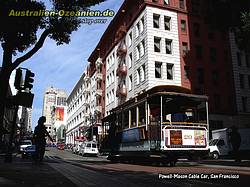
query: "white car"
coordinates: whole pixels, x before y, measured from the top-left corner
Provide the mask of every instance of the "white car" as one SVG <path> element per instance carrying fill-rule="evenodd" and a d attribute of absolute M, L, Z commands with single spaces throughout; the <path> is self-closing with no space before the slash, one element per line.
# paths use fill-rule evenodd
<path fill-rule="evenodd" d="M 79 154 L 84 156 L 85 155 L 90 155 L 97 156 L 99 152 L 97 147 L 97 143 L 92 141 L 87 141 L 83 143 L 80 147 Z"/>
<path fill-rule="evenodd" d="M 20 143 L 20 147 L 19 152 L 21 153 L 25 151 L 25 148 L 32 145 L 32 141 L 30 140 L 22 140 Z"/>

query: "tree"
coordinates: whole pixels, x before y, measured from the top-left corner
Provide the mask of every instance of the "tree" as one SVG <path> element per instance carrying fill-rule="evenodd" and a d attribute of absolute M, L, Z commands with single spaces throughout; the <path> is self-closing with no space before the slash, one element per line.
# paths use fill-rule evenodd
<path fill-rule="evenodd" d="M 240 26 L 236 29 L 235 30 L 236 37 L 236 41 L 240 49 L 242 49 L 250 53 L 250 12 L 244 12 L 241 17 Z"/>
<path fill-rule="evenodd" d="M 36 16 L 32 17 L 28 16 L 10 16 L 11 11 L 23 11 L 23 13 L 28 14 L 27 12 L 36 11 L 45 11 L 46 7 L 44 3 L 37 0 L 0 0 L 0 40 L 3 51 L 3 55 L 2 66 L 0 74 L 0 142 L 3 132 L 3 121 L 6 103 L 8 85 L 11 73 L 15 69 L 23 62 L 30 58 L 41 49 L 47 37 L 55 40 L 57 45 L 66 44 L 70 43 L 70 36 L 73 31 L 77 31 L 81 23 L 81 17 L 60 17 L 58 14 L 50 17 L 40 17 Z M 83 11 L 94 5 L 106 1 L 104 0 L 49 0 L 53 8 L 52 9 L 56 11 L 64 10 L 71 11 Z M 23 53 L 26 52 L 23 56 L 13 59 L 17 53 Z M 39 36 L 40 31 L 41 35 Z"/>
<path fill-rule="evenodd" d="M 240 49 L 250 52 L 250 10 L 250 1 L 248 0 L 204 0 L 206 1 L 201 1 L 202 6 L 200 8 L 201 16 L 203 16 L 206 22 L 212 26 L 213 26 L 222 30 L 233 30 L 236 36 L 236 41 Z"/>

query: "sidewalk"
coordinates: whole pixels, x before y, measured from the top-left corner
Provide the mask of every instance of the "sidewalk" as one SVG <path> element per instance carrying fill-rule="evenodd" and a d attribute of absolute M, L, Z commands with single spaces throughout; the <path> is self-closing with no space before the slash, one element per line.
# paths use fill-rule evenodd
<path fill-rule="evenodd" d="M 58 187 L 56 186 L 65 187 L 75 187 L 75 185 L 69 180 L 57 171 L 50 167 L 46 162 L 46 160 L 44 163 L 40 164 L 33 163 L 31 159 L 23 159 L 18 155 L 13 155 L 13 162 L 11 163 L 4 163 L 4 156 L 2 153 L 0 156 L 0 186 L 11 187 L 17 186 L 20 187 L 34 186 L 35 187 Z"/>

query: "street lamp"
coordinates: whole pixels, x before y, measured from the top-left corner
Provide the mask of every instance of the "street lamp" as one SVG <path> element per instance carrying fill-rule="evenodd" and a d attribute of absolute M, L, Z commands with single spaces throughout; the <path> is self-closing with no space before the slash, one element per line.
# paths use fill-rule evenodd
<path fill-rule="evenodd" d="M 90 112 L 90 116 L 91 128 L 91 139 L 93 142 L 93 135 L 94 129 L 93 131 L 93 126 L 96 120 L 96 113 L 94 112 L 93 116 Z"/>

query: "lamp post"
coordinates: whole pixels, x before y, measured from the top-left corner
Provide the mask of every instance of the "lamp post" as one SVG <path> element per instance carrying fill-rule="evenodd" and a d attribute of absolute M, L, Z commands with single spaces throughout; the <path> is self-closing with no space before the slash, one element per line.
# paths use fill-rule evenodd
<path fill-rule="evenodd" d="M 91 139 L 93 142 L 93 132 L 94 134 L 93 126 L 95 122 L 96 118 L 96 113 L 93 114 L 93 116 L 90 112 L 90 116 L 91 128 Z"/>

